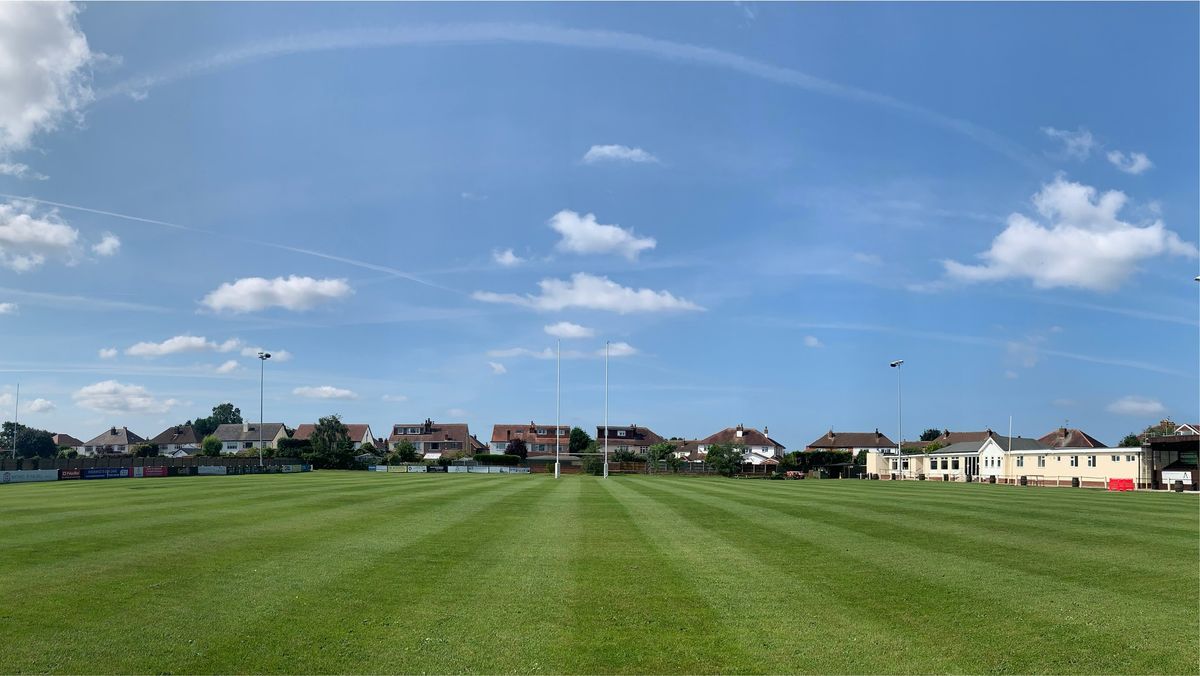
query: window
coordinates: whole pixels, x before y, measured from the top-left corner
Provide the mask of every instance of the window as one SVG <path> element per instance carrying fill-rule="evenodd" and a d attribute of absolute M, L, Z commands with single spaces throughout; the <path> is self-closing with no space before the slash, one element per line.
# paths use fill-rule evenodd
<path fill-rule="evenodd" d="M 1118 455 L 1112 455 L 1109 459 L 1113 462 L 1120 462 L 1120 456 Z"/>
<path fill-rule="evenodd" d="M 1078 465 L 1078 456 L 1071 456 L 1070 459 L 1070 466 L 1073 467 L 1077 467 Z"/>
<path fill-rule="evenodd" d="M 540 436 L 543 436 L 547 434 L 547 430 L 544 428 L 540 428 L 536 429 L 536 434 Z"/>
<path fill-rule="evenodd" d="M 1097 467 L 1097 456 L 1093 455 L 1089 455 L 1087 458 L 1087 465 L 1090 467 Z"/>
<path fill-rule="evenodd" d="M 1137 458 L 1133 455 L 1127 455 L 1126 457 L 1126 461 L 1129 462 L 1135 462 Z"/>
<path fill-rule="evenodd" d="M 226 443 L 226 445 L 225 446 L 227 450 L 237 450 L 237 443 L 236 443 L 230 442 L 232 443 Z"/>
<path fill-rule="evenodd" d="M 1019 467 L 1023 467 L 1024 465 L 1024 457 L 1022 456 L 1017 456 L 1016 461 L 1016 466 Z"/>
<path fill-rule="evenodd" d="M 950 467 L 954 470 L 958 470 L 960 467 L 959 458 L 955 457 L 957 458 L 952 458 L 951 463 L 952 461 L 952 467 Z"/>
<path fill-rule="evenodd" d="M 1046 459 L 1044 455 L 1038 456 L 1037 463 L 1037 467 L 1041 468 L 1046 466 Z"/>
<path fill-rule="evenodd" d="M 248 442 L 243 442 L 243 448 L 251 448 L 254 446 L 254 442 L 246 441 Z"/>
<path fill-rule="evenodd" d="M 508 442 L 494 442 L 492 447 L 496 450 L 500 450 L 502 451 L 507 449 Z"/>
<path fill-rule="evenodd" d="M 626 435 L 626 431 L 624 430 L 618 430 L 616 434 L 619 437 L 625 437 Z"/>

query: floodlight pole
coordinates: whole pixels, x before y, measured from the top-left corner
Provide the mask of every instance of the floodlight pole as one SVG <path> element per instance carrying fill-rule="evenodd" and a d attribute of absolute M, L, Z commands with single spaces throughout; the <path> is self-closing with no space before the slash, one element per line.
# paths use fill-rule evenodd
<path fill-rule="evenodd" d="M 17 457 L 18 431 L 19 425 L 18 421 L 19 405 L 19 383 L 17 383 L 14 404 L 13 432 L 12 439 L 12 456 L 15 461 Z"/>
<path fill-rule="evenodd" d="M 556 355 L 556 415 L 555 434 L 556 444 L 555 479 L 560 478 L 560 460 L 561 432 L 560 420 L 561 418 L 561 408 L 560 404 L 561 400 L 561 341 L 560 339 L 556 341 L 557 354 Z"/>
<path fill-rule="evenodd" d="M 259 467 L 263 466 L 263 411 L 265 375 L 265 361 L 271 357 L 270 353 L 259 352 L 258 357 L 260 360 L 260 423 L 259 428 L 258 461 Z"/>
<path fill-rule="evenodd" d="M 609 345 L 609 341 L 605 342 L 605 391 L 604 414 L 604 454 L 603 477 L 607 478 L 609 473 L 608 458 L 609 425 L 608 418 L 608 389 Z"/>
<path fill-rule="evenodd" d="M 904 362 L 903 358 L 890 362 L 890 366 L 896 369 L 897 375 L 897 395 L 898 417 L 897 461 L 897 475 L 898 479 L 903 479 L 902 430 L 902 397 L 901 374 L 901 366 Z"/>

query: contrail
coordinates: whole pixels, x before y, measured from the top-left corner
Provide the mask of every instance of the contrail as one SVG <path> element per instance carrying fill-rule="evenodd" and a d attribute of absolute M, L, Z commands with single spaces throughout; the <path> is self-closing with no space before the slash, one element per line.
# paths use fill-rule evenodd
<path fill-rule="evenodd" d="M 195 227 L 171 222 L 59 202 L 24 196 L 0 193 L 0 197 L 8 199 L 18 200 L 137 222 L 156 225 L 182 231 L 211 235 L 235 241 L 326 259 L 365 269 L 384 273 L 429 287 L 462 295 L 464 292 L 425 280 L 412 274 L 391 267 L 291 246 L 228 234 L 208 229 Z"/>
<path fill-rule="evenodd" d="M 95 93 L 98 100 L 120 95 L 140 96 L 149 89 L 207 73 L 229 69 L 248 63 L 308 52 L 424 45 L 526 44 L 633 53 L 678 63 L 690 63 L 733 71 L 778 84 L 839 98 L 895 110 L 964 136 L 1023 165 L 1041 171 L 1040 163 L 1025 149 L 987 128 L 885 94 L 816 77 L 795 69 L 775 65 L 718 49 L 654 38 L 634 33 L 603 30 L 567 28 L 540 24 L 499 23 L 472 23 L 335 30 L 284 36 L 234 47 L 153 73 L 125 80 Z"/>

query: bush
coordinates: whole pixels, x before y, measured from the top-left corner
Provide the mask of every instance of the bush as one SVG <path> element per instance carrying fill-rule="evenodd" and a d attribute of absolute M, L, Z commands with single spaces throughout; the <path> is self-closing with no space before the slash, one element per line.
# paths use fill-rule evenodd
<path fill-rule="evenodd" d="M 521 459 L 519 456 L 506 454 L 497 455 L 487 454 L 474 455 L 474 460 L 483 465 L 490 465 L 513 466 L 518 465 Z"/>
<path fill-rule="evenodd" d="M 155 457 L 159 455 L 159 446 L 155 443 L 148 442 L 133 446 L 130 452 L 131 456 L 140 458 Z"/>
<path fill-rule="evenodd" d="M 278 450 L 282 456 L 292 456 L 297 457 L 307 451 L 311 450 L 311 444 L 308 439 L 300 440 L 289 437 L 286 437 L 279 440 L 278 445 Z"/>
<path fill-rule="evenodd" d="M 200 455 L 208 457 L 220 457 L 223 446 L 223 442 L 216 436 L 211 434 L 204 437 L 201 444 Z"/>

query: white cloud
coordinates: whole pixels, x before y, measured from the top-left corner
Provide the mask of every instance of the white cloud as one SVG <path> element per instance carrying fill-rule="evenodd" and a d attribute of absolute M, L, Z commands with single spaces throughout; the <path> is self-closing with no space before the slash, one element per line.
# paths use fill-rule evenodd
<path fill-rule="evenodd" d="M 392 402 L 404 402 L 408 400 L 408 397 L 404 395 L 383 395 L 382 398 L 383 401 Z"/>
<path fill-rule="evenodd" d="M 1167 230 L 1160 219 L 1141 226 L 1118 219 L 1118 215 L 1128 199 L 1122 192 L 1110 191 L 1098 195 L 1095 188 L 1060 178 L 1042 188 L 1032 200 L 1047 226 L 1018 212 L 1008 216 L 1006 229 L 995 238 L 990 249 L 980 254 L 983 264 L 969 265 L 950 260 L 943 261 L 949 277 L 966 282 L 993 281 L 1012 278 L 1028 278 L 1039 288 L 1072 287 L 1106 292 L 1119 287 L 1136 269 L 1139 261 L 1165 254 L 1197 257 L 1196 245 L 1184 241 L 1174 232 Z"/>
<path fill-rule="evenodd" d="M 280 277 L 269 279 L 258 277 L 243 278 L 231 283 L 225 283 L 203 298 L 202 303 L 214 311 L 230 311 L 235 313 L 252 312 L 272 307 L 280 307 L 294 311 L 306 311 L 322 303 L 342 298 L 353 292 L 345 279 L 318 279 L 293 275 L 286 278 Z"/>
<path fill-rule="evenodd" d="M 819 339 L 814 336 L 806 335 L 803 339 L 803 343 L 805 347 L 812 348 L 819 348 L 823 347 L 823 343 Z"/>
<path fill-rule="evenodd" d="M 540 351 L 533 350 L 528 348 L 517 348 L 490 350 L 485 354 L 490 357 L 499 358 L 530 357 L 540 359 L 555 359 L 557 353 L 554 349 L 547 347 Z"/>
<path fill-rule="evenodd" d="M 1018 373 L 1012 370 L 1005 370 L 1004 375 L 1005 379 L 1010 379 L 1008 380 L 1016 379 L 1020 376 Z"/>
<path fill-rule="evenodd" d="M 1087 159 L 1097 144 L 1090 131 L 1082 128 L 1073 131 L 1069 130 L 1061 130 L 1050 127 L 1043 127 L 1041 131 L 1049 137 L 1061 141 L 1063 145 L 1063 153 L 1070 157 L 1081 160 Z"/>
<path fill-rule="evenodd" d="M 240 368 L 240 364 L 235 360 L 228 360 L 216 367 L 215 371 L 220 374 L 227 374 L 235 372 Z"/>
<path fill-rule="evenodd" d="M 652 238 L 640 238 L 635 236 L 632 231 L 613 225 L 598 224 L 594 214 L 589 213 L 582 216 L 572 210 L 562 210 L 554 215 L 548 222 L 550 227 L 561 234 L 562 238 L 555 247 L 560 250 L 580 254 L 620 254 L 631 260 L 636 260 L 641 251 L 654 248 L 657 242 Z"/>
<path fill-rule="evenodd" d="M 1108 161 L 1120 170 L 1128 174 L 1138 175 L 1148 170 L 1154 166 L 1146 154 L 1135 152 L 1131 152 L 1128 156 L 1120 151 L 1114 150 L 1107 153 L 1107 157 Z"/>
<path fill-rule="evenodd" d="M 488 364 L 491 370 L 494 375 L 501 375 L 507 373 L 507 369 L 504 364 L 492 361 L 489 361 Z"/>
<path fill-rule="evenodd" d="M 76 404 L 84 408 L 102 412 L 127 414 L 140 413 L 164 413 L 180 402 L 174 399 L 158 400 L 142 386 L 122 383 L 114 380 L 107 380 L 80 388 L 72 396 Z"/>
<path fill-rule="evenodd" d="M 47 180 L 49 177 L 33 170 L 28 165 L 21 163 L 0 161 L 0 175 L 5 175 L 14 177 L 20 179 Z"/>
<path fill-rule="evenodd" d="M 98 353 L 100 358 L 105 359 L 111 359 L 116 357 L 118 353 L 117 348 L 101 348 Z"/>
<path fill-rule="evenodd" d="M 464 191 L 460 195 L 463 200 L 475 202 L 487 200 L 487 195 L 476 193 Z"/>
<path fill-rule="evenodd" d="M 92 251 L 100 256 L 108 257 L 116 254 L 120 250 L 121 243 L 120 239 L 115 235 L 111 233 L 104 233 L 101 241 L 92 246 Z"/>
<path fill-rule="evenodd" d="M 7 267 L 18 272 L 26 272 L 42 265 L 48 257 L 66 258 L 71 263 L 78 248 L 79 232 L 61 219 L 56 211 L 50 211 L 40 215 L 36 214 L 32 203 L 16 200 L 0 204 L 0 266 Z M 0 2 L 0 13 L 6 5 Z"/>
<path fill-rule="evenodd" d="M 12 314 L 16 313 L 19 308 L 18 304 L 9 302 L 0 303 L 0 315 L 7 314 Z"/>
<path fill-rule="evenodd" d="M 566 321 L 562 321 L 555 324 L 543 326 L 545 333 L 555 337 L 571 339 L 592 337 L 595 334 L 593 329 Z"/>
<path fill-rule="evenodd" d="M 25 405 L 25 410 L 30 413 L 41 413 L 54 410 L 56 406 L 52 401 L 42 398 L 36 398 Z"/>
<path fill-rule="evenodd" d="M 879 255 L 860 252 L 856 252 L 851 255 L 854 261 L 866 264 L 875 265 L 882 263 Z"/>
<path fill-rule="evenodd" d="M 221 346 L 200 336 L 179 335 L 165 340 L 160 343 L 146 342 L 139 342 L 125 350 L 126 355 L 150 358 L 190 352 L 218 351 Z"/>
<path fill-rule="evenodd" d="M 626 342 L 614 342 L 609 344 L 608 349 L 608 356 L 612 358 L 617 358 L 631 356 L 637 354 L 638 350 Z M 605 351 L 603 348 L 596 352 L 596 356 L 604 356 Z"/>
<path fill-rule="evenodd" d="M 487 351 L 487 356 L 495 358 L 508 358 L 525 357 L 546 360 L 553 360 L 559 355 L 555 349 L 548 347 L 540 350 L 518 347 Z M 627 357 L 638 354 L 638 349 L 625 342 L 614 342 L 609 344 L 609 356 L 613 358 Z M 592 351 L 566 350 L 561 351 L 561 358 L 568 359 L 601 358 L 605 356 L 605 350 L 603 347 Z"/>
<path fill-rule="evenodd" d="M 506 267 L 511 267 L 516 266 L 524 262 L 524 259 L 516 255 L 513 249 L 509 248 L 502 251 L 498 250 L 493 251 L 492 255 L 494 260 L 499 264 Z"/>
<path fill-rule="evenodd" d="M 63 120 L 79 113 L 93 98 L 90 86 L 90 66 L 94 57 L 77 22 L 78 6 L 65 2 L 0 2 L 0 92 L 5 92 L 0 98 L 0 156 L 28 148 L 36 134 L 55 130 Z"/>
<path fill-rule="evenodd" d="M 1143 416 L 1159 415 L 1164 412 L 1165 408 L 1159 401 L 1144 397 L 1131 395 L 1120 398 L 1107 406 L 1109 412 L 1122 415 Z"/>
<path fill-rule="evenodd" d="M 466 410 L 459 408 L 451 408 L 446 411 L 448 417 L 455 418 L 464 418 L 468 416 L 468 412 Z"/>
<path fill-rule="evenodd" d="M 569 308 L 577 308 L 612 311 L 621 314 L 642 312 L 679 311 L 700 311 L 704 308 L 688 300 L 677 297 L 666 291 L 655 291 L 647 288 L 637 289 L 621 286 L 605 277 L 576 272 L 569 281 L 554 279 L 545 279 L 539 282 L 540 295 L 503 294 L 492 292 L 475 292 L 471 297 L 482 302 L 515 304 L 541 311 L 558 311 Z"/>
<path fill-rule="evenodd" d="M 270 361 L 283 362 L 289 361 L 292 357 L 292 354 L 285 350 L 269 350 L 256 346 L 248 346 L 242 348 L 240 354 L 245 357 L 257 357 L 260 352 L 270 354 Z"/>
<path fill-rule="evenodd" d="M 592 145 L 581 160 L 587 164 L 593 164 L 605 162 L 653 163 L 659 163 L 658 158 L 639 147 L 632 147 L 616 144 L 610 145 Z"/>
<path fill-rule="evenodd" d="M 14 403 L 14 395 L 10 393 L 0 393 L 0 408 L 3 408 L 6 412 Z"/>
<path fill-rule="evenodd" d="M 358 395 L 351 390 L 339 388 L 327 385 L 313 387 L 313 386 L 298 387 L 293 389 L 292 393 L 297 396 L 316 399 L 339 399 L 344 400 L 357 399 Z"/>

